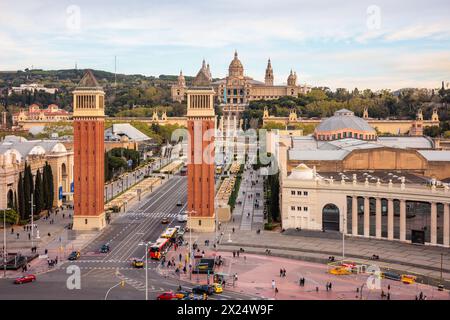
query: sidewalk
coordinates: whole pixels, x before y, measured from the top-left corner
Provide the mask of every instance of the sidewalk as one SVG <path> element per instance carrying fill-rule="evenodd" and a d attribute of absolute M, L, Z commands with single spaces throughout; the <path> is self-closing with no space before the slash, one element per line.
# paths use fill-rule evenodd
<path fill-rule="evenodd" d="M 27 273 L 38 274 L 47 272 L 57 268 L 63 262 L 72 251 L 76 250 L 80 251 L 108 228 L 108 226 L 101 231 L 88 231 L 78 232 L 65 228 L 66 225 L 73 222 L 73 219 L 68 217 L 69 213 L 73 218 L 73 210 L 61 210 L 60 208 L 59 213 L 51 213 L 49 220 L 40 219 L 34 222 L 36 224 L 34 244 L 37 248 L 37 252 L 40 256 L 30 262 Z M 7 251 L 10 253 L 20 253 L 25 256 L 31 255 L 32 242 L 28 238 L 28 232 L 24 231 L 22 226 L 14 226 L 7 228 Z M 9 270 L 5 273 L 7 278 L 14 278 L 22 274 L 21 268 L 18 270 Z M 58 265 L 54 267 L 48 267 L 47 259 L 55 259 L 58 258 Z M 139 203 L 137 197 L 132 199 L 128 206 L 131 209 Z M 155 191 L 168 180 L 163 180 L 162 183 L 154 187 L 150 193 Z M 112 220 L 120 216 L 119 214 L 112 214 Z M 40 239 L 36 239 L 37 234 L 36 230 L 39 230 Z M 46 248 L 48 250 L 48 254 L 44 256 Z M 0 272 L 0 278 L 3 278 L 3 272 Z M 146 191 L 141 197 L 148 195 Z M 49 223 L 53 219 L 55 223 Z M 13 227 L 14 233 L 10 233 Z M 19 239 L 17 239 L 17 233 L 19 233 Z"/>

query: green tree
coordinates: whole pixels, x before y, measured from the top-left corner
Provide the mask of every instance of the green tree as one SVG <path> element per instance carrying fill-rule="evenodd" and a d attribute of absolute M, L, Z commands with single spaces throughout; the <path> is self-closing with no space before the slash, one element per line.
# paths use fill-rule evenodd
<path fill-rule="evenodd" d="M 19 220 L 19 214 L 13 209 L 9 209 L 5 211 L 5 222 L 11 225 L 17 224 Z"/>
<path fill-rule="evenodd" d="M 19 173 L 18 190 L 17 189 L 18 197 L 18 205 L 20 217 L 22 219 L 26 219 L 25 214 L 25 201 L 24 192 L 23 179 L 22 172 Z"/>
<path fill-rule="evenodd" d="M 45 167 L 47 171 L 47 183 L 48 183 L 47 187 L 48 191 L 46 203 L 47 207 L 44 209 L 50 210 L 53 206 L 54 192 L 53 175 L 51 166 L 46 161 Z"/>
<path fill-rule="evenodd" d="M 25 162 L 25 167 L 23 181 L 24 204 L 25 212 L 24 211 L 25 216 L 25 220 L 29 218 L 31 213 L 31 195 L 33 192 L 33 179 L 31 171 L 31 167 L 26 163 Z"/>
<path fill-rule="evenodd" d="M 43 188 L 43 184 L 41 174 L 39 168 L 36 173 L 35 184 L 34 191 L 34 195 L 35 213 L 38 214 L 44 209 L 44 201 Z"/>

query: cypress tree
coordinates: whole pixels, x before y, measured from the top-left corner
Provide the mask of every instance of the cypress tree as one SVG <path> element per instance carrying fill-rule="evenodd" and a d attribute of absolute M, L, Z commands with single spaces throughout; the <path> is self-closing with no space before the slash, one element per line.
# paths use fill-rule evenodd
<path fill-rule="evenodd" d="M 43 209 L 43 200 L 42 183 L 41 174 L 39 168 L 36 173 L 34 192 L 35 214 L 39 214 Z"/>
<path fill-rule="evenodd" d="M 43 201 L 43 209 L 48 209 L 48 194 L 49 190 L 48 185 L 48 171 L 47 166 L 46 164 L 43 168 L 42 183 L 43 189 L 42 187 Z"/>
<path fill-rule="evenodd" d="M 52 170 L 50 165 L 46 162 L 47 174 L 47 185 L 48 189 L 47 200 L 47 205 L 46 209 L 50 210 L 53 206 L 54 193 L 53 178 Z"/>
<path fill-rule="evenodd" d="M 31 209 L 31 200 L 32 188 L 32 184 L 30 184 L 30 172 L 28 164 L 25 164 L 25 168 L 23 180 L 23 184 L 24 204 L 24 209 L 25 219 L 29 218 L 30 217 Z"/>
<path fill-rule="evenodd" d="M 18 192 L 18 198 L 19 212 L 21 219 L 25 219 L 25 207 L 24 190 L 22 174 L 22 172 L 19 173 L 18 189 L 17 194 Z"/>
<path fill-rule="evenodd" d="M 14 208 L 15 212 L 19 213 L 18 212 L 18 204 L 17 193 L 18 192 L 14 191 Z"/>

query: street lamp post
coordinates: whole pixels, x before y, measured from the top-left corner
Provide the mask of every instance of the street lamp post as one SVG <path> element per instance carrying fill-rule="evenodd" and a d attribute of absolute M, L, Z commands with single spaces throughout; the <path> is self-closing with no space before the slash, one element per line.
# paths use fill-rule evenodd
<path fill-rule="evenodd" d="M 190 219 L 189 219 L 191 214 L 194 213 L 196 213 L 196 210 L 192 210 L 190 211 L 186 211 L 184 212 L 188 215 L 188 219 L 189 237 L 189 264 L 192 266 L 192 258 L 193 254 L 192 253 L 193 249 L 192 242 L 192 226 L 190 222 L 189 224 Z M 190 279 L 192 279 L 192 267 L 190 269 Z"/>
<path fill-rule="evenodd" d="M 7 256 L 6 237 L 6 211 L 10 209 L 9 208 L 5 208 L 3 211 L 3 229 L 4 237 L 3 256 L 3 264 L 4 274 L 4 278 L 6 278 L 6 272 Z"/>
<path fill-rule="evenodd" d="M 33 193 L 31 193 L 31 198 L 30 202 L 31 206 L 31 246 L 33 249 L 34 245 L 34 214 L 33 210 L 34 212 L 33 207 L 34 207 L 33 200 Z"/>
<path fill-rule="evenodd" d="M 107 298 L 109 294 L 110 291 L 114 288 L 120 285 L 123 286 L 124 286 L 124 280 L 121 280 L 121 281 L 110 288 L 108 290 L 105 296 L 104 300 L 107 300 Z"/>
<path fill-rule="evenodd" d="M 139 243 L 138 245 L 141 246 L 145 246 L 145 278 L 146 288 L 145 299 L 147 302 L 148 298 L 148 247 L 151 242 L 147 242 L 143 243 Z"/>
<path fill-rule="evenodd" d="M 346 212 L 343 211 L 343 219 L 342 236 L 342 261 L 344 261 L 345 257 L 345 237 L 346 219 Z"/>

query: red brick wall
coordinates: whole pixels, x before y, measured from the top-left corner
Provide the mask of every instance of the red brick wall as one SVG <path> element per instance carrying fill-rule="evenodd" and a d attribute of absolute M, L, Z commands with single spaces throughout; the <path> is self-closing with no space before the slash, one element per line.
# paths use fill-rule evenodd
<path fill-rule="evenodd" d="M 214 120 L 188 120 L 187 126 L 189 131 L 188 150 L 188 203 L 187 210 L 191 211 L 196 210 L 195 216 L 210 217 L 214 216 L 214 197 L 215 193 L 214 176 L 215 172 L 214 157 L 214 136 L 208 138 L 204 135 L 207 130 L 214 130 Z"/>
<path fill-rule="evenodd" d="M 74 120 L 74 215 L 86 215 L 97 216 L 104 212 L 104 124 L 103 120 Z"/>

